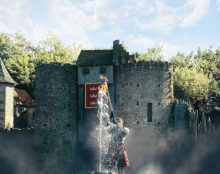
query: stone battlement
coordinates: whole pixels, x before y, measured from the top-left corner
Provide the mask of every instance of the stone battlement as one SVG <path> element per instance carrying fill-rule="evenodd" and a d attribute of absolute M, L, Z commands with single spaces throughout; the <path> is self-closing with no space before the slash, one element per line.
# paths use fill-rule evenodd
<path fill-rule="evenodd" d="M 172 71 L 172 64 L 167 61 L 139 61 L 137 62 L 122 64 L 117 65 L 118 68 L 122 70 L 122 69 L 125 70 L 138 70 L 155 69 L 164 70 L 168 71 Z"/>

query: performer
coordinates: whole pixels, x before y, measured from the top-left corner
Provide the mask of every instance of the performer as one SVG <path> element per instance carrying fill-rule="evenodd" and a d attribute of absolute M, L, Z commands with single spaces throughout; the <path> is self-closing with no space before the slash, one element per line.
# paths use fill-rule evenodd
<path fill-rule="evenodd" d="M 124 174 L 124 168 L 130 166 L 130 164 L 127 153 L 125 149 L 125 145 L 124 144 L 126 136 L 129 132 L 129 129 L 126 127 L 124 127 L 124 122 L 122 118 L 117 118 L 115 122 L 109 124 L 114 124 L 109 130 L 109 131 L 111 134 L 111 141 L 109 145 L 109 149 L 105 159 L 104 162 L 105 167 L 110 171 L 113 169 L 116 164 L 117 164 L 118 170 L 118 174 Z"/>

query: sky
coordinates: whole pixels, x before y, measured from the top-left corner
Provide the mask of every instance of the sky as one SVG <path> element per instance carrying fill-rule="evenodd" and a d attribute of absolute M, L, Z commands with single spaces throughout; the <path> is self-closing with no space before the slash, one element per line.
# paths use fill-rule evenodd
<path fill-rule="evenodd" d="M 5 32 L 11 34 L 17 32 L 22 33 L 30 41 L 35 44 L 46 38 L 49 32 L 53 32 L 67 45 L 75 43 L 79 43 L 91 49 L 111 49 L 113 40 L 118 39 L 127 46 L 128 51 L 133 52 L 145 52 L 148 48 L 155 47 L 161 47 L 167 60 L 179 51 L 188 54 L 192 51 L 196 51 L 199 47 L 203 49 L 209 49 L 212 45 L 214 50 L 220 46 L 220 0 L 136 0 L 0 0 L 0 32 Z"/>

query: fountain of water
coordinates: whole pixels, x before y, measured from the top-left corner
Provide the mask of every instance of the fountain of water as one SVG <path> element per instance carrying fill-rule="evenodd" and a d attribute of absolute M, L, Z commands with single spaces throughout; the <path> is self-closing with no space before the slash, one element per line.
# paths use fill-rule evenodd
<path fill-rule="evenodd" d="M 104 121 L 108 119 L 109 115 L 108 114 L 108 99 L 106 94 L 101 90 L 100 90 L 98 94 L 98 102 L 97 100 L 98 106 L 98 113 L 97 115 L 100 121 L 99 130 L 99 166 L 98 171 L 101 172 L 102 170 L 102 131 L 104 124 L 103 126 Z"/>
<path fill-rule="evenodd" d="M 103 158 L 106 153 L 108 149 L 108 145 L 110 141 L 111 137 L 112 136 L 108 133 L 108 129 L 109 129 L 111 125 L 110 126 L 109 108 L 108 103 L 109 103 L 107 94 L 102 90 L 101 89 L 98 93 L 98 98 L 97 102 L 98 106 L 98 111 L 97 116 L 99 119 L 99 125 L 97 128 L 98 134 L 99 152 L 99 164 L 98 169 L 99 173 L 104 173 L 104 168 L 102 165 Z"/>

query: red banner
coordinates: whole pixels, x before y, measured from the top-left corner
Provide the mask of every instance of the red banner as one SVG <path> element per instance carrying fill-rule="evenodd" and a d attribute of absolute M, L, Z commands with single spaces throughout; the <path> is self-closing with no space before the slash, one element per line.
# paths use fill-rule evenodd
<path fill-rule="evenodd" d="M 85 84 L 85 108 L 96 108 L 97 106 L 98 90 L 98 86 L 101 85 L 96 83 L 92 83 L 90 84 Z"/>

